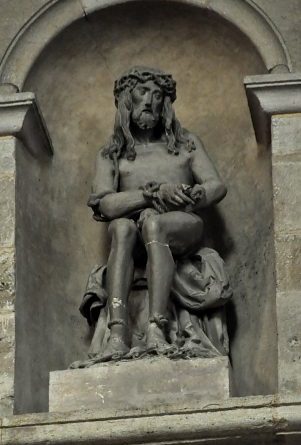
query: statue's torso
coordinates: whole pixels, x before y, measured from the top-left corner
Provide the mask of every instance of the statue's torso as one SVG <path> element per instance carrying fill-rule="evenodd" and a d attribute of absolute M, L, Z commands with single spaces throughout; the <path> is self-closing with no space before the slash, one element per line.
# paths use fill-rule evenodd
<path fill-rule="evenodd" d="M 160 183 L 168 183 L 193 185 L 193 178 L 190 165 L 190 156 L 189 152 L 185 150 L 181 150 L 179 154 L 175 155 L 168 153 L 167 144 L 159 142 L 145 145 L 138 145 L 135 147 L 137 154 L 135 161 L 129 161 L 123 158 L 119 160 L 120 180 L 120 191 L 133 190 L 144 186 L 146 183 L 154 181 Z"/>

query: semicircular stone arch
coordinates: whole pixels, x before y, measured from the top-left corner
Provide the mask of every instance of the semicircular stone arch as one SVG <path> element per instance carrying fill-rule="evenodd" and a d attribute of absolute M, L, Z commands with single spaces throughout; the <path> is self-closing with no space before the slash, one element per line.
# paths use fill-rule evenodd
<path fill-rule="evenodd" d="M 31 68 L 43 50 L 60 32 L 79 19 L 86 18 L 96 11 L 124 3 L 129 3 L 137 0 L 51 0 L 41 7 L 21 29 L 9 46 L 0 64 L 0 77 L 1 83 L 8 83 L 16 85 L 21 92 Z M 259 7 L 251 0 L 228 0 L 224 2 L 217 0 L 175 0 L 176 2 L 198 7 L 216 14 L 233 25 L 249 38 L 259 53 L 269 73 L 279 69 L 283 71 L 291 71 L 292 67 L 289 55 L 281 35 L 275 26 Z M 172 0 L 161 0 L 166 4 Z"/>

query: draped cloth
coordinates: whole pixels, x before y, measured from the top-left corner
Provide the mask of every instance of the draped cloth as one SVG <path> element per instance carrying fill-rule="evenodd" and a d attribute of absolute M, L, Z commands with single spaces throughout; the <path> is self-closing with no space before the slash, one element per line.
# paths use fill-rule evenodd
<path fill-rule="evenodd" d="M 168 324 L 166 330 L 167 340 L 175 347 L 171 349 L 170 358 L 214 357 L 228 354 L 229 346 L 226 322 L 225 305 L 233 295 L 223 261 L 217 252 L 210 248 L 204 247 L 188 257 L 177 259 L 175 273 L 170 295 L 168 311 Z M 90 357 L 101 354 L 108 340 L 109 331 L 107 327 L 109 320 L 107 305 L 108 297 L 106 289 L 106 265 L 94 267 L 89 276 L 85 293 L 80 307 L 80 311 L 90 325 L 97 328 L 97 344 L 91 344 Z M 128 304 L 128 322 L 131 339 L 131 352 L 127 358 L 137 358 L 147 354 L 146 347 L 146 330 L 148 322 L 148 293 L 145 272 L 135 268 L 134 278 Z"/>

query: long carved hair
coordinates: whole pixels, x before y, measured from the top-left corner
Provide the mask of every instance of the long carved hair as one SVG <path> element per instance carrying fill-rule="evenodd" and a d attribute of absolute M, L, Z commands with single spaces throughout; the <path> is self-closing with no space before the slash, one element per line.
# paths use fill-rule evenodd
<path fill-rule="evenodd" d="M 133 106 L 131 93 L 137 84 L 146 82 L 151 79 L 162 89 L 164 97 L 160 126 L 160 131 L 165 134 L 167 143 L 168 152 L 177 156 L 181 148 L 186 148 L 189 152 L 195 149 L 194 143 L 188 138 L 187 133 L 181 126 L 180 122 L 176 118 L 172 103 L 176 98 L 176 84 L 171 75 L 166 74 L 161 71 L 143 67 L 134 67 L 115 82 L 114 94 L 117 109 L 115 117 L 114 131 L 108 143 L 103 148 L 102 153 L 104 157 L 108 157 L 114 161 L 116 171 L 118 159 L 124 157 L 130 161 L 134 161 L 136 156 L 135 142 L 130 130 L 131 117 Z"/>

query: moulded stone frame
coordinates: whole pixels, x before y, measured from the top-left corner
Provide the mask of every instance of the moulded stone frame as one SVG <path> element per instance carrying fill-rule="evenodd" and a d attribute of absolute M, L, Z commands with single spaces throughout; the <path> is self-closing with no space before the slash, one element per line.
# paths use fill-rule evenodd
<path fill-rule="evenodd" d="M 69 415 L 61 414 L 22 416 L 0 420 L 0 445 L 23 443 L 34 444 L 51 443 L 72 444 L 81 443 L 84 436 L 86 443 L 137 443 L 137 433 L 142 430 L 141 443 L 146 440 L 153 443 L 212 443 L 215 439 L 219 443 L 241 443 L 242 438 L 247 438 L 256 431 L 256 437 L 267 437 L 272 440 L 277 436 L 287 434 L 298 443 L 300 436 L 300 403 L 297 399 L 279 400 L 277 396 L 276 397 L 247 398 L 216 405 L 215 409 L 192 409 L 159 414 L 143 413 L 127 415 L 115 412 L 108 416 L 100 416 L 95 413 L 87 417 L 74 413 Z M 11 43 L 0 65 L 0 82 L 14 84 L 21 91 L 29 72 L 40 54 L 50 41 L 64 29 L 77 20 L 104 8 L 135 0 L 50 0 L 25 24 Z M 252 0 L 228 0 L 224 2 L 217 0 L 173 0 L 173 1 L 199 7 L 217 14 L 232 24 L 249 38 L 262 57 L 268 72 L 290 72 L 292 67 L 289 55 L 282 38 L 275 26 L 271 21 Z M 12 135 L 18 137 L 33 155 L 44 151 L 51 155 L 51 143 L 33 94 L 13 92 L 0 97 L 0 115 L 4 118 L 0 128 L 0 135 Z M 264 101 L 261 93 L 267 88 L 272 95 L 275 91 L 283 91 L 286 98 L 286 82 L 300 91 L 300 82 L 288 73 L 278 85 L 272 75 L 256 76 L 246 79 L 246 85 L 255 131 L 259 142 L 270 145 L 270 116 L 281 111 L 270 109 Z M 282 113 L 292 113 L 289 103 Z M 219 415 L 220 423 L 215 420 Z M 31 124 L 25 126 L 25 120 Z M 31 136 L 34 132 L 34 143 Z"/>

